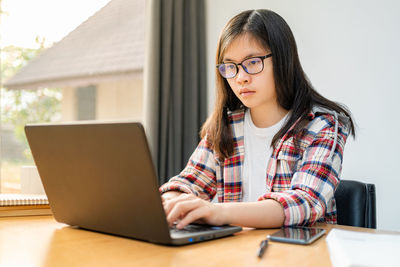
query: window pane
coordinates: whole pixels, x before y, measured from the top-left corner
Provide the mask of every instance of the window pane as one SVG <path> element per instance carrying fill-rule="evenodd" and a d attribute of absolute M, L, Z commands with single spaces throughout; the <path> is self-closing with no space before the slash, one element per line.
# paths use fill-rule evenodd
<path fill-rule="evenodd" d="M 125 119 L 142 121 L 144 45 L 144 28 L 145 0 L 119 1 L 102 0 L 83 1 L 52 0 L 70 8 L 73 4 L 76 11 L 91 10 L 59 40 L 52 42 L 40 37 L 36 37 L 36 48 L 29 48 L 12 43 L 2 47 L 1 52 L 1 97 L 0 105 L 1 113 L 0 131 L 1 135 L 0 160 L 1 164 L 0 179 L 0 193 L 35 193 L 30 182 L 38 175 L 32 167 L 34 163 L 24 132 L 24 126 L 28 123 L 39 123 L 48 122 L 55 123 L 82 120 L 116 120 Z M 54 6 L 50 9 L 37 4 L 32 11 L 34 18 L 50 16 L 54 18 L 58 11 L 60 19 L 51 23 L 53 28 L 62 28 L 55 23 L 64 23 L 73 17 L 60 18 L 67 12 Z M 2 23 L 7 26 L 7 19 L 11 17 L 13 21 L 36 21 L 25 17 L 13 17 L 24 4 L 15 5 L 16 9 L 12 9 L 14 0 L 1 0 L 3 10 L 7 12 L 7 16 L 2 16 Z M 2 37 L 13 32 L 12 28 L 7 32 L 2 28 Z M 35 28 L 27 32 L 37 32 Z M 22 31 L 19 35 L 28 35 Z M 26 1 L 27 5 L 32 1 L 22 0 Z M 23 16 L 28 16 L 25 11 Z"/>
<path fill-rule="evenodd" d="M 97 91 L 95 85 L 90 85 L 92 86 L 77 88 L 76 96 L 77 108 L 77 119 L 80 120 L 92 120 L 96 119 L 96 95 Z"/>

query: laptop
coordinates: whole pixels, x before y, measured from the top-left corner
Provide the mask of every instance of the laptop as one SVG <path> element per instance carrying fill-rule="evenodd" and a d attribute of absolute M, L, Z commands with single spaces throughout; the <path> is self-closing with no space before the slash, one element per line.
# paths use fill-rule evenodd
<path fill-rule="evenodd" d="M 57 221 L 85 229 L 167 245 L 183 245 L 228 236 L 241 230 L 241 227 L 233 226 L 190 225 L 182 230 L 170 229 L 167 223 L 159 191 L 159 185 L 143 126 L 136 122 L 98 123 L 78 122 L 69 124 L 38 124 L 25 126 L 25 132 L 47 196 L 54 216 Z"/>

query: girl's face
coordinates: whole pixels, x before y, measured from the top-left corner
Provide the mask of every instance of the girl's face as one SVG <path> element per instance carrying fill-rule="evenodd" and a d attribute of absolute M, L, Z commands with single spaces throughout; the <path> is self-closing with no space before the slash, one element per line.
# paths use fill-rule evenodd
<path fill-rule="evenodd" d="M 228 82 L 231 88 L 240 101 L 249 109 L 260 108 L 265 108 L 269 109 L 278 106 L 274 80 L 272 59 L 270 58 L 263 59 L 264 67 L 260 73 L 254 74 L 249 74 L 245 72 L 242 66 L 239 66 L 238 72 L 235 77 L 226 79 Z M 227 48 L 223 58 L 224 63 L 232 62 L 237 64 L 249 58 L 255 57 L 264 56 L 270 53 L 269 51 L 260 45 L 260 44 L 251 34 L 245 33 L 235 38 Z"/>

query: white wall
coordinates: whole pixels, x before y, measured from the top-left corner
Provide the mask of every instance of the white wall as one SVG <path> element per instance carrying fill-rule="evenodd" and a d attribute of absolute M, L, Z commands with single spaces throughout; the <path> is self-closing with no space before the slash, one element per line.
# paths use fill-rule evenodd
<path fill-rule="evenodd" d="M 262 0 L 207 0 L 207 42 L 209 71 L 208 75 L 209 97 L 209 110 L 212 109 L 214 98 L 214 71 L 216 44 L 220 32 L 229 18 L 246 9 L 265 8 L 275 11 L 285 19 L 294 33 L 297 43 L 301 62 L 305 71 L 317 90 L 325 96 L 348 106 L 354 115 L 358 128 L 358 135 L 355 141 L 349 138 L 345 150 L 342 178 L 374 183 L 377 189 L 377 221 L 379 229 L 395 230 L 400 231 L 400 204 L 396 202 L 400 187 L 400 175 L 398 169 L 400 165 L 400 141 L 399 110 L 400 88 L 399 84 L 400 70 L 400 1 L 394 0 L 377 1 L 363 0 L 348 1 L 344 0 L 329 1 L 313 0 L 298 1 Z"/>

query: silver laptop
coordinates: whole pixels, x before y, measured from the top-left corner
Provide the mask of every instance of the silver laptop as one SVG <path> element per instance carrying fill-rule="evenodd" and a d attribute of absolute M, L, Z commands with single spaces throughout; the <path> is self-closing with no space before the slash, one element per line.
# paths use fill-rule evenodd
<path fill-rule="evenodd" d="M 190 225 L 182 230 L 170 229 L 167 223 L 159 191 L 159 186 L 144 130 L 141 124 L 133 122 L 113 123 L 85 123 L 71 124 L 48 124 L 26 125 L 25 130 L 27 138 L 55 219 L 60 222 L 86 229 L 163 244 L 178 245 L 188 244 L 230 235 L 241 230 L 241 227 L 231 226 Z"/>

